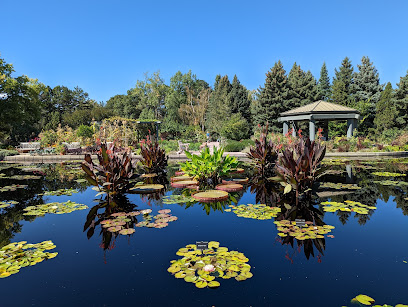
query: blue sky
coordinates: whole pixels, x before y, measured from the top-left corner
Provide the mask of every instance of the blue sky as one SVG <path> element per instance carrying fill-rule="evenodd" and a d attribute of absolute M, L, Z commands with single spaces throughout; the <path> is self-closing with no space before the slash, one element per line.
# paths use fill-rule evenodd
<path fill-rule="evenodd" d="M 1 0 L 0 4 L 2 29 L 0 39 L 0 55 L 9 63 L 13 63 L 17 74 L 25 74 L 50 86 L 63 85 L 73 87 L 77 85 L 87 91 L 94 100 L 105 101 L 117 94 L 123 94 L 148 72 L 160 71 L 167 84 L 176 71 L 186 72 L 190 69 L 201 79 L 205 80 L 212 85 L 217 74 L 237 75 L 241 82 L 249 89 L 255 89 L 264 84 L 265 74 L 279 58 L 288 72 L 295 61 L 305 70 L 310 70 L 318 79 L 321 66 L 325 60 L 331 76 L 344 57 L 348 56 L 354 65 L 359 64 L 362 56 L 369 56 L 380 73 L 381 83 L 392 82 L 393 87 L 408 70 L 408 38 L 407 23 L 408 1 L 343 0 L 307 1 L 220 1 L 113 1 L 91 0 L 49 1 Z"/>

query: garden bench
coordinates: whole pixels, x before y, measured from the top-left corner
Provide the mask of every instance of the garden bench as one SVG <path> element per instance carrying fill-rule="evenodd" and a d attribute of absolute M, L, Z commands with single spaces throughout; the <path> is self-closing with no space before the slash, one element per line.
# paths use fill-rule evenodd
<path fill-rule="evenodd" d="M 20 145 L 16 147 L 17 151 L 22 153 L 34 151 L 39 150 L 41 146 L 40 147 L 40 142 L 22 142 L 19 144 Z"/>
<path fill-rule="evenodd" d="M 184 152 L 184 151 L 188 151 L 188 150 L 190 143 L 184 143 L 180 141 L 178 141 L 179 151 L 178 150 L 177 154 L 180 154 Z"/>
<path fill-rule="evenodd" d="M 74 142 L 70 143 L 64 142 L 62 144 L 66 146 L 67 150 L 79 149 L 81 146 L 80 147 L 80 142 Z"/>

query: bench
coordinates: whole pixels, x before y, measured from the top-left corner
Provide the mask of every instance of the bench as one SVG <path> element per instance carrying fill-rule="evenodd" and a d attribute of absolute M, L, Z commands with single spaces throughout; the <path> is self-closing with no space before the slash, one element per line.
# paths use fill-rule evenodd
<path fill-rule="evenodd" d="M 70 150 L 77 149 L 81 148 L 80 143 L 81 142 L 74 142 L 70 143 L 65 142 L 61 143 L 66 146 L 67 150 Z"/>
<path fill-rule="evenodd" d="M 17 151 L 22 153 L 34 151 L 39 150 L 41 146 L 40 147 L 40 142 L 22 142 L 16 147 Z"/>

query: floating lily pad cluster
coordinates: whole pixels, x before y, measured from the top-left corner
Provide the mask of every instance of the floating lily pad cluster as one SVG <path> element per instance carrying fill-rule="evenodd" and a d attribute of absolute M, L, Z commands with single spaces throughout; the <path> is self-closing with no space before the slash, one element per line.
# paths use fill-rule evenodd
<path fill-rule="evenodd" d="M 329 233 L 336 227 L 329 225 L 317 226 L 313 225 L 313 223 L 309 221 L 306 222 L 305 226 L 297 226 L 296 221 L 282 220 L 278 221 L 273 222 L 277 225 L 277 230 L 279 231 L 278 236 L 283 237 L 292 236 L 298 240 L 315 239 L 323 239 L 325 234 Z"/>
<path fill-rule="evenodd" d="M 38 195 L 51 196 L 59 196 L 63 195 L 72 196 L 73 193 L 77 193 L 79 192 L 75 189 L 72 188 L 68 189 L 60 189 L 53 191 L 46 191 L 43 193 Z"/>
<path fill-rule="evenodd" d="M 355 201 L 347 200 L 343 202 L 345 203 L 339 202 L 329 202 L 329 201 L 320 203 L 325 206 L 323 206 L 323 210 L 326 212 L 332 212 L 341 211 L 350 212 L 354 212 L 358 214 L 368 214 L 370 209 L 371 210 L 378 209 L 374 206 L 369 206 Z"/>
<path fill-rule="evenodd" d="M 359 295 L 358 295 L 350 301 L 353 303 L 358 303 L 362 305 L 368 306 L 379 307 L 394 307 L 392 306 L 387 304 L 381 305 L 377 305 L 379 304 L 374 305 L 372 304 L 375 304 L 375 300 L 369 296 L 361 294 Z M 394 306 L 397 307 L 408 307 L 408 305 L 404 304 L 398 304 Z"/>
<path fill-rule="evenodd" d="M 139 183 L 141 184 L 136 184 L 134 187 L 129 189 L 135 193 L 140 194 L 146 194 L 155 193 L 165 188 L 164 187 L 164 186 L 160 184 L 147 184 Z"/>
<path fill-rule="evenodd" d="M 19 202 L 12 200 L 10 201 L 0 201 L 0 208 L 6 208 L 12 205 L 15 205 L 19 203 Z"/>
<path fill-rule="evenodd" d="M 42 178 L 41 176 L 31 175 L 14 175 L 13 176 L 1 177 L 4 179 L 23 180 L 37 180 Z"/>
<path fill-rule="evenodd" d="M 1 187 L 0 189 L 0 193 L 3 192 L 15 191 L 20 188 L 26 188 L 27 186 L 28 185 L 23 185 L 13 184 L 13 185 Z"/>
<path fill-rule="evenodd" d="M 179 219 L 177 217 L 170 214 L 171 210 L 167 209 L 159 210 L 157 215 L 153 216 L 149 214 L 153 211 L 151 209 L 148 209 L 140 211 L 143 215 L 143 221 L 140 222 L 135 225 L 137 227 L 159 228 L 163 228 L 167 227 L 169 222 L 173 222 Z"/>
<path fill-rule="evenodd" d="M 142 213 L 139 211 L 135 211 L 127 213 L 123 212 L 115 213 L 110 216 L 113 218 L 104 220 L 100 223 L 102 227 L 107 229 L 110 232 L 114 233 L 118 232 L 123 235 L 127 235 L 131 234 L 135 232 L 135 229 L 129 227 L 129 223 L 133 220 L 130 218 L 138 215 Z"/>
<path fill-rule="evenodd" d="M 50 250 L 56 247 L 52 241 L 45 241 L 40 243 L 34 244 L 29 244 L 25 241 L 21 241 L 8 244 L 0 249 L 0 278 L 4 278 L 14 274 L 18 273 L 22 267 L 32 266 L 44 260 L 52 259 L 58 255 L 58 252 L 50 253 L 52 252 L 45 252 L 46 250 Z"/>
<path fill-rule="evenodd" d="M 402 181 L 385 180 L 381 180 L 383 181 L 372 181 L 375 183 L 387 186 L 397 186 L 399 187 L 408 186 L 408 182 Z"/>
<path fill-rule="evenodd" d="M 339 190 L 355 190 L 360 189 L 362 188 L 358 186 L 353 184 L 336 183 L 330 182 L 324 182 L 326 183 L 321 183 L 320 187 L 323 188 L 327 188 Z"/>
<path fill-rule="evenodd" d="M 373 172 L 372 174 L 377 176 L 388 177 L 399 177 L 406 176 L 406 174 L 400 173 L 384 172 Z"/>
<path fill-rule="evenodd" d="M 83 204 L 79 204 L 71 201 L 66 201 L 68 202 L 55 202 L 39 205 L 33 206 L 29 206 L 24 209 L 25 212 L 24 215 L 28 215 L 41 216 L 45 215 L 46 213 L 55 214 L 61 214 L 70 213 L 74 211 L 87 209 L 89 207 Z"/>
<path fill-rule="evenodd" d="M 208 249 L 200 251 L 195 244 L 190 244 L 185 247 L 178 250 L 176 255 L 184 257 L 178 260 L 172 260 L 168 272 L 172 273 L 175 277 L 179 279 L 183 278 L 187 282 L 194 283 L 197 288 L 216 288 L 220 286 L 219 282 L 214 279 L 218 278 L 227 279 L 234 278 L 238 281 L 243 281 L 254 276 L 250 271 L 251 267 L 248 263 L 249 259 L 244 254 L 237 251 L 228 251 L 228 248 L 219 246 L 219 242 L 213 241 L 208 243 Z"/>
<path fill-rule="evenodd" d="M 174 194 L 172 195 L 163 197 L 163 204 L 176 204 L 185 203 L 194 202 L 196 201 L 193 197 L 189 196 L 179 195 L 174 195 Z"/>
<path fill-rule="evenodd" d="M 233 212 L 239 217 L 249 218 L 253 219 L 262 220 L 266 220 L 271 219 L 277 216 L 278 213 L 281 212 L 281 209 L 277 207 L 271 207 L 267 206 L 264 204 L 249 204 L 247 205 L 240 205 L 236 206 L 230 205 L 231 209 L 227 209 L 224 211 L 229 212 Z"/>

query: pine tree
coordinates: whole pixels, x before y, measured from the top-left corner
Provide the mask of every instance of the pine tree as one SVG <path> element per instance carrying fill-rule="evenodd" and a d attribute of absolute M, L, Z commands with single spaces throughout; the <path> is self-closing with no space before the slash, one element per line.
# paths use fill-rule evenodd
<path fill-rule="evenodd" d="M 318 88 L 319 100 L 329 101 L 327 100 L 329 100 L 331 96 L 330 77 L 329 77 L 327 68 L 325 62 L 324 62 L 321 68 L 319 81 L 318 82 Z"/>
<path fill-rule="evenodd" d="M 218 134 L 220 134 L 223 128 L 223 124 L 231 115 L 231 107 L 230 94 L 232 87 L 227 75 L 226 75 L 221 78 L 217 75 L 213 93 L 210 98 L 207 111 L 207 120 L 206 125 L 209 130 Z"/>
<path fill-rule="evenodd" d="M 288 76 L 289 98 L 289 103 L 288 108 L 291 109 L 299 107 L 313 102 L 318 99 L 318 91 L 316 81 L 310 71 L 306 72 L 303 71 L 300 66 L 295 63 L 294 64 Z"/>
<path fill-rule="evenodd" d="M 333 79 L 331 101 L 338 104 L 346 106 L 352 106 L 352 94 L 351 87 L 353 83 L 353 68 L 351 62 L 347 56 L 342 62 L 339 70 L 335 69 L 335 76 Z"/>
<path fill-rule="evenodd" d="M 408 70 L 407 73 L 404 77 L 400 77 L 400 81 L 397 85 L 397 89 L 396 89 L 395 93 L 396 113 L 397 111 L 396 118 L 396 127 L 400 128 L 401 129 L 408 129 Z"/>
<path fill-rule="evenodd" d="M 289 111 L 287 98 L 288 96 L 288 87 L 287 83 L 288 81 L 286 73 L 280 60 L 278 60 L 270 71 L 266 73 L 266 78 L 264 87 L 259 89 L 259 99 L 254 103 L 253 112 L 253 123 L 263 125 L 269 122 L 269 126 L 272 131 L 279 132 L 282 128 L 282 123 L 277 122 L 281 112 Z"/>
<path fill-rule="evenodd" d="M 392 86 L 389 81 L 386 86 L 384 91 L 381 93 L 380 98 L 376 106 L 376 113 L 374 121 L 377 130 L 380 134 L 387 129 L 391 128 L 394 124 L 394 120 L 396 115 L 395 103 L 393 95 L 393 91 Z"/>
<path fill-rule="evenodd" d="M 231 91 L 229 94 L 230 95 L 231 109 L 231 113 L 239 113 L 242 117 L 246 119 L 248 123 L 251 123 L 251 111 L 250 107 L 251 105 L 251 101 L 248 95 L 247 89 L 241 84 L 236 75 L 234 75 Z"/>
<path fill-rule="evenodd" d="M 354 99 L 358 110 L 358 105 L 365 104 L 366 106 L 363 110 L 359 110 L 363 119 L 364 119 L 362 123 L 361 121 L 359 131 L 365 134 L 370 131 L 368 130 L 374 129 L 374 120 L 375 116 L 376 104 L 379 100 L 383 87 L 380 83 L 379 76 L 377 70 L 373 65 L 369 58 L 364 56 L 361 61 L 362 61 L 361 65 L 357 65 L 359 71 L 354 73 L 354 82 L 351 87 L 353 93 Z"/>

